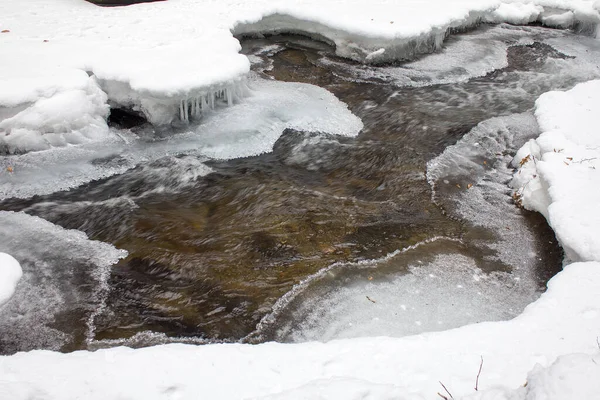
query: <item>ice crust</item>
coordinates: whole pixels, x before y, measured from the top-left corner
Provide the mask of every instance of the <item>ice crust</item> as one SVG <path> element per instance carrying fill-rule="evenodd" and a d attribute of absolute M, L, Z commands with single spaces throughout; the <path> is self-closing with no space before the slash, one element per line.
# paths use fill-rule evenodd
<path fill-rule="evenodd" d="M 57 350 L 70 339 L 66 335 L 52 325 L 61 313 L 67 311 L 81 315 L 87 320 L 85 336 L 93 337 L 93 318 L 98 309 L 102 308 L 107 288 L 107 282 L 110 266 L 127 255 L 125 251 L 116 249 L 111 245 L 100 242 L 89 240 L 83 232 L 64 229 L 40 218 L 21 213 L 0 211 L 0 252 L 6 252 L 19 260 L 23 271 L 23 275 L 14 294 L 0 309 L 0 345 L 5 352 L 14 349 L 28 350 L 42 346 Z"/>

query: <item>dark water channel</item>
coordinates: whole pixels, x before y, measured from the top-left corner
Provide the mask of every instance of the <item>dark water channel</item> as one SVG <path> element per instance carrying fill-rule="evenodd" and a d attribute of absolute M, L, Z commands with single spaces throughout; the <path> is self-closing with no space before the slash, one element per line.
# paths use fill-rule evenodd
<path fill-rule="evenodd" d="M 66 228 L 82 230 L 87 236 L 129 251 L 129 256 L 111 268 L 106 306 L 94 319 L 95 342 L 85 343 L 82 327 L 90 317 L 67 310 L 56 316 L 54 327 L 72 336 L 62 351 L 117 344 L 142 345 L 174 341 L 296 340 L 288 335 L 302 320 L 298 305 L 282 309 L 256 331 L 257 325 L 293 286 L 332 264 L 341 266 L 335 276 L 319 283 L 319 287 L 294 298 L 296 302 L 319 297 L 347 282 L 366 280 L 385 282 L 388 276 L 406 273 L 410 264 L 429 262 L 449 252 L 471 260 L 485 273 L 510 272 L 516 267 L 500 257 L 494 243 L 504 239 L 498 230 L 509 230 L 515 225 L 493 227 L 464 217 L 458 209 L 472 177 L 465 174 L 447 177 L 436 198 L 427 179 L 427 164 L 480 123 L 491 118 L 531 112 L 535 99 L 544 91 L 571 87 L 588 76 L 571 67 L 574 60 L 541 40 L 547 36 L 575 42 L 579 39 L 568 33 L 537 28 L 521 36 L 531 40 L 520 44 L 512 32 L 496 34 L 493 41 L 507 46 L 507 63 L 484 75 L 438 84 L 439 72 L 404 87 L 395 75 L 387 73 L 406 66 L 366 67 L 336 57 L 331 47 L 296 35 L 243 40 L 243 52 L 251 57 L 254 71 L 265 79 L 309 83 L 331 90 L 366 126 L 356 139 L 287 130 L 278 141 L 272 153 L 241 159 L 205 162 L 214 171 L 176 192 L 151 191 L 158 184 L 149 170 L 177 168 L 177 158 L 167 157 L 122 174 L 67 191 L 25 200 L 6 200 L 0 204 L 2 210 L 24 211 Z M 536 253 L 527 259 L 527 267 L 532 273 L 535 293 L 542 292 L 548 279 L 561 268 L 562 253 L 543 217 L 517 208 L 511 201 L 506 176 L 493 183 L 492 175 L 520 145 L 516 140 L 499 153 L 479 155 L 483 179 L 495 184 L 495 194 L 483 194 L 489 207 L 501 204 L 530 236 L 529 248 L 514 242 L 513 254 Z M 415 245 L 419 246 L 364 272 L 351 266 Z M 450 38 L 448 46 L 470 39 L 485 45 L 492 27 L 483 27 L 469 34 Z M 25 343 L 4 340 L 2 354 L 29 348 Z M 445 79 L 459 76 L 465 70 L 449 70 Z M 281 334 L 278 323 L 290 327 Z M 522 138 L 536 136 L 534 128 Z"/>

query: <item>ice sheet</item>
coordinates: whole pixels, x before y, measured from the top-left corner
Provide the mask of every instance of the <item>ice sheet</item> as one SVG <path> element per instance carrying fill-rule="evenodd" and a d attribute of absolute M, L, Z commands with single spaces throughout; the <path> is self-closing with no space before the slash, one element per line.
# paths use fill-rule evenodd
<path fill-rule="evenodd" d="M 126 252 L 105 243 L 89 240 L 85 234 L 79 231 L 63 229 L 40 218 L 21 213 L 0 211 L 0 251 L 11 254 L 21 265 L 23 274 L 14 294 L 0 309 L 0 343 L 3 353 L 42 347 L 58 350 L 71 339 L 54 324 L 64 311 L 81 318 L 79 325 L 83 335 L 93 337 L 93 318 L 98 309 L 102 308 L 106 294 L 108 277 L 110 266 L 125 256 Z"/>

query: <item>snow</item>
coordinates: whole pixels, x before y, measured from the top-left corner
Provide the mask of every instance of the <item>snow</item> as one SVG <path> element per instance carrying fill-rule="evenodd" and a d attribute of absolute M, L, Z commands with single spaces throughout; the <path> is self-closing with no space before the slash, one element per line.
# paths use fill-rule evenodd
<path fill-rule="evenodd" d="M 83 87 L 62 90 L 48 97 L 41 97 L 28 107 L 13 116 L 0 121 L 0 132 L 5 133 L 0 136 L 0 151 L 4 147 L 6 152 L 12 154 L 43 150 L 58 146 L 64 146 L 68 144 L 78 144 L 93 141 L 100 141 L 109 135 L 106 122 L 109 112 L 106 95 L 97 85 L 94 78 L 86 78 Z M 82 74 L 87 75 L 82 71 L 78 71 Z"/>
<path fill-rule="evenodd" d="M 336 388 L 345 388 L 342 392 L 355 396 L 392 396 L 417 399 L 434 398 L 436 392 L 442 390 L 438 382 L 442 381 L 457 398 L 474 392 L 475 379 L 482 357 L 484 362 L 478 387 L 483 391 L 499 385 L 515 389 L 524 383 L 528 372 L 538 363 L 547 367 L 560 355 L 577 352 L 589 354 L 597 351 L 596 339 L 600 325 L 600 304 L 596 298 L 600 287 L 600 262 L 573 263 L 550 281 L 548 291 L 536 302 L 527 307 L 523 314 L 510 321 L 481 323 L 452 330 L 399 338 L 382 337 L 340 340 L 324 343 L 312 342 L 292 345 L 269 343 L 259 345 L 221 344 L 200 346 L 172 344 L 135 350 L 122 347 L 96 351 L 65 354 L 46 351 L 33 351 L 0 358 L 0 375 L 4 381 L 0 388 L 0 398 L 21 399 L 76 399 L 85 394 L 86 399 L 131 399 L 196 398 L 199 394 L 215 399 L 285 398 L 312 398 L 311 393 L 323 393 L 323 398 L 336 398 Z"/>
<path fill-rule="evenodd" d="M 20 264 L 15 258 L 8 254 L 0 252 L 0 307 L 11 298 L 22 275 L 22 270 Z"/>
<path fill-rule="evenodd" d="M 536 116 L 543 133 L 536 139 L 529 142 L 518 152 L 513 164 L 520 169 L 511 183 L 521 198 L 524 207 L 544 214 L 570 260 L 577 261 L 600 260 L 600 236 L 597 231 L 600 224 L 600 215 L 597 211 L 597 206 L 600 202 L 600 171 L 596 168 L 600 167 L 600 137 L 597 133 L 596 124 L 600 109 L 600 81 L 596 80 L 581 84 L 566 92 L 548 92 L 541 96 L 536 103 Z"/>

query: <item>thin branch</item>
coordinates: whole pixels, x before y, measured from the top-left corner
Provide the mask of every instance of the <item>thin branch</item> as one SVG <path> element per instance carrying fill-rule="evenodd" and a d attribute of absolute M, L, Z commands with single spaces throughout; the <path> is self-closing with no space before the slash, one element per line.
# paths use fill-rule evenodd
<path fill-rule="evenodd" d="M 447 396 L 443 395 L 438 392 L 437 395 L 441 397 L 441 398 L 445 400 L 449 400 L 449 398 Z"/>
<path fill-rule="evenodd" d="M 366 297 L 370 302 L 375 303 L 376 303 L 376 301 L 371 299 L 369 296 L 366 296 Z"/>
<path fill-rule="evenodd" d="M 483 362 L 483 358 L 481 355 L 481 360 L 478 373 L 477 374 L 476 380 L 475 391 L 478 391 L 478 387 L 480 375 L 482 370 Z"/>
<path fill-rule="evenodd" d="M 598 159 L 595 157 L 591 158 L 582 159 L 578 161 L 573 161 L 573 163 L 582 163 L 588 161 L 592 161 Z"/>
<path fill-rule="evenodd" d="M 450 397 L 450 399 L 454 399 L 454 398 L 447 388 L 446 387 L 440 380 L 439 382 L 442 387 L 443 387 L 446 392 Z M 445 399 L 445 396 L 441 396 L 444 397 Z"/>

